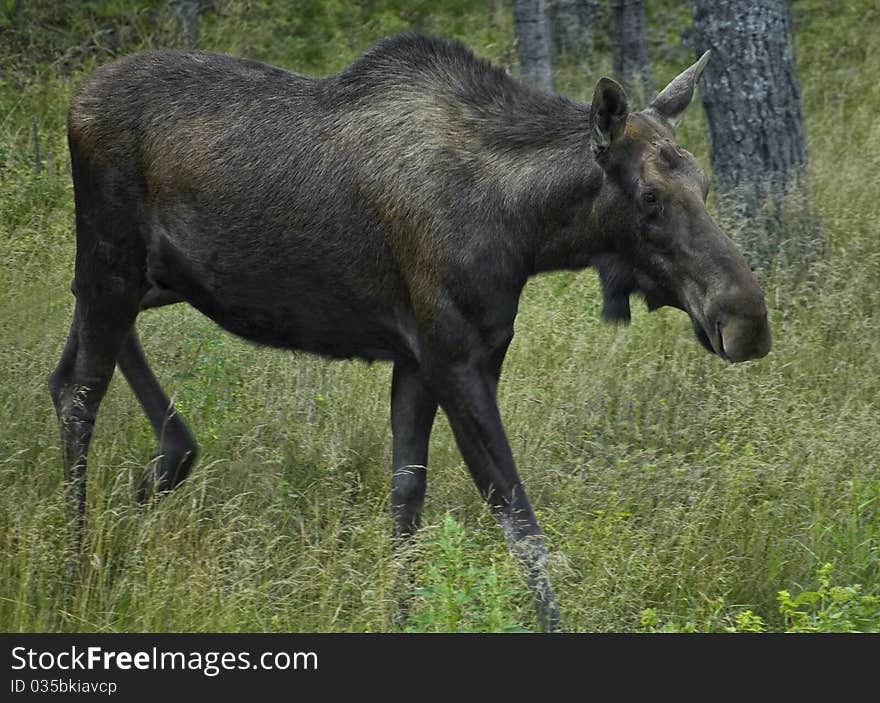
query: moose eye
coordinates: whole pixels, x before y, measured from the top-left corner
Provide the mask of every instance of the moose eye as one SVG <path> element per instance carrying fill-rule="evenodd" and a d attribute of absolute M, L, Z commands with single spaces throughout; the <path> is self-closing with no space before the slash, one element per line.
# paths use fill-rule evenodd
<path fill-rule="evenodd" d="M 644 204 L 644 207 L 649 217 L 656 217 L 660 215 L 662 211 L 662 207 L 656 194 L 653 190 L 646 190 L 642 195 L 642 200 Z"/>

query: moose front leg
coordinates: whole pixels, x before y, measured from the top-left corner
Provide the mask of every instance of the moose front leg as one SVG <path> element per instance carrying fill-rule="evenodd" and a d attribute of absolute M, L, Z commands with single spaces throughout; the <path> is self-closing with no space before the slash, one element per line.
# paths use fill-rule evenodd
<path fill-rule="evenodd" d="M 512 453 L 504 431 L 495 396 L 499 364 L 494 354 L 476 355 L 468 361 L 434 365 L 426 371 L 430 384 L 447 415 L 461 452 L 477 486 L 499 523 L 514 556 L 525 570 L 529 586 L 534 594 L 539 625 L 544 631 L 558 631 L 561 625 L 559 611 L 547 571 L 547 550 L 544 536 L 517 473 Z"/>

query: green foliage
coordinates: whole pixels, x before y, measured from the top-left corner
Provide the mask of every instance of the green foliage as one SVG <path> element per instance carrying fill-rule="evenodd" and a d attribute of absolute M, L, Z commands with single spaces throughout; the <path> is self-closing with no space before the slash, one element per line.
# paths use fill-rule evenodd
<path fill-rule="evenodd" d="M 834 566 L 827 562 L 817 570 L 818 590 L 805 590 L 793 597 L 788 590 L 778 591 L 777 598 L 779 611 L 783 617 L 782 630 L 789 633 L 828 632 L 850 633 L 857 632 L 880 632 L 880 595 L 863 593 L 861 584 L 846 586 L 832 585 L 830 576 Z M 749 609 L 726 606 L 723 597 L 707 601 L 706 617 L 699 621 L 689 620 L 663 619 L 653 607 L 642 610 L 640 618 L 640 628 L 643 632 L 684 633 L 700 632 L 757 633 L 766 632 L 768 628 L 766 620 Z"/>
<path fill-rule="evenodd" d="M 494 561 L 485 567 L 485 557 L 473 542 L 467 540 L 462 525 L 447 513 L 444 517 L 437 534 L 426 541 L 424 552 L 419 556 L 422 567 L 417 579 L 421 586 L 415 590 L 412 608 L 405 630 L 409 632 L 526 632 L 511 605 L 512 598 L 521 595 L 522 588 L 516 573 L 511 574 L 509 568 L 502 574 Z"/>
<path fill-rule="evenodd" d="M 650 633 L 760 633 L 767 630 L 765 621 L 751 610 L 727 606 L 723 597 L 705 600 L 695 612 L 696 619 L 686 619 L 682 621 L 673 618 L 665 619 L 653 608 L 646 608 L 640 612 L 640 631 Z"/>
<path fill-rule="evenodd" d="M 861 584 L 846 586 L 832 585 L 830 575 L 834 566 L 827 562 L 818 571 L 819 589 L 812 591 L 803 591 L 793 598 L 787 589 L 778 593 L 779 608 L 785 620 L 786 632 L 880 632 L 880 595 L 863 593 Z"/>
<path fill-rule="evenodd" d="M 463 0 L 449 0 L 439 12 L 436 3 L 404 0 L 361 0 L 354 2 L 339 0 L 307 0 L 297 3 L 295 11 L 279 12 L 278 3 L 267 0 L 247 1 L 229 0 L 216 5 L 215 12 L 205 13 L 201 37 L 205 46 L 221 45 L 232 53 L 248 55 L 254 58 L 277 61 L 279 56 L 302 72 L 324 74 L 338 70 L 345 66 L 378 37 L 402 31 L 414 30 L 457 37 L 465 36 L 481 45 L 485 44 L 490 26 L 487 7 Z"/>

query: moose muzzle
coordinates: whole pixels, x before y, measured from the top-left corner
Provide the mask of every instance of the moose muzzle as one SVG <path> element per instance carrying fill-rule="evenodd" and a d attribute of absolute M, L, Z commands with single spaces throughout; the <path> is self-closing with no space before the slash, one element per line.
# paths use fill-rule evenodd
<path fill-rule="evenodd" d="M 760 287 L 749 271 L 748 280 L 741 285 L 734 285 L 713 300 L 701 324 L 704 333 L 702 341 L 708 344 L 717 355 L 729 362 L 740 362 L 761 358 L 767 355 L 771 348 L 771 336 L 766 305 Z"/>
<path fill-rule="evenodd" d="M 722 314 L 717 317 L 715 321 L 713 346 L 720 357 L 731 362 L 740 362 L 764 357 L 769 353 L 771 346 L 771 337 L 766 312 L 762 315 L 752 316 Z"/>

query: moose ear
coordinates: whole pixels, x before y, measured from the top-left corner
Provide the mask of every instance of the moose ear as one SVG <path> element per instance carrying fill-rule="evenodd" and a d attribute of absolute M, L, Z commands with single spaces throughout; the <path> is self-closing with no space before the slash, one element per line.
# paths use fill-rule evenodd
<path fill-rule="evenodd" d="M 677 76 L 654 99 L 650 104 L 648 109 L 655 111 L 675 126 L 693 99 L 696 84 L 704 68 L 710 57 L 710 51 L 706 51 L 697 62 Z"/>
<path fill-rule="evenodd" d="M 625 125 L 628 112 L 628 103 L 626 95 L 622 87 L 616 81 L 603 76 L 598 82 L 594 92 L 590 113 L 593 129 L 593 134 L 596 151 L 601 152 L 608 148 L 613 141 L 620 136 Z"/>

